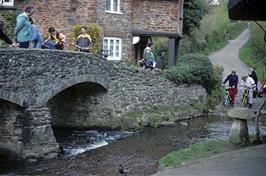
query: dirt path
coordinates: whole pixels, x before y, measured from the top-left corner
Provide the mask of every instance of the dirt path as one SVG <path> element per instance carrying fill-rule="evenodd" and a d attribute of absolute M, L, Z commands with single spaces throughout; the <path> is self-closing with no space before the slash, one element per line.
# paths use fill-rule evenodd
<path fill-rule="evenodd" d="M 241 80 L 241 76 L 246 75 L 247 75 L 250 70 L 249 71 L 249 67 L 242 62 L 239 57 L 239 49 L 248 41 L 250 34 L 249 35 L 249 30 L 245 30 L 235 39 L 229 41 L 228 45 L 227 45 L 222 49 L 217 52 L 211 54 L 209 57 L 211 61 L 214 65 L 219 65 L 223 67 L 224 69 L 223 75 L 224 77 L 230 73 L 233 69 L 235 70 Z"/>

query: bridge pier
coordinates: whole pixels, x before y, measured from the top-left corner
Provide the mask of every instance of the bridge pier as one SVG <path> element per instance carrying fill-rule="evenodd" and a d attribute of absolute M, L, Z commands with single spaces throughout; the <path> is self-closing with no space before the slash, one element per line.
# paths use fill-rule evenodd
<path fill-rule="evenodd" d="M 49 109 L 46 107 L 31 107 L 25 110 L 25 112 L 26 117 L 23 121 L 22 135 L 23 149 L 23 158 L 30 159 L 43 158 L 47 158 L 47 159 L 56 157 L 59 151 L 59 146 L 55 138 L 51 125 L 51 115 Z"/>

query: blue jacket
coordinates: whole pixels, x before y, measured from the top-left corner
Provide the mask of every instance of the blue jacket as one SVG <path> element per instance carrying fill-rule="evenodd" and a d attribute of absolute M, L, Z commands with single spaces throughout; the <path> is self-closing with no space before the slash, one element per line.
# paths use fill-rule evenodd
<path fill-rule="evenodd" d="M 79 35 L 77 38 L 76 43 L 76 47 L 83 49 L 88 49 L 90 48 L 92 44 L 90 35 L 86 34 L 84 35 Z"/>
<path fill-rule="evenodd" d="M 31 37 L 30 32 L 31 24 L 28 18 L 25 13 L 21 13 L 21 14 L 17 16 L 16 21 L 16 27 L 15 31 L 14 36 L 17 40 L 19 42 L 27 42 L 32 40 L 32 35 Z"/>
<path fill-rule="evenodd" d="M 236 88 L 238 84 L 238 77 L 239 76 L 235 75 L 230 74 L 230 76 L 229 74 L 225 80 L 224 80 L 223 84 L 225 84 L 228 80 L 229 82 L 229 87 L 235 86 Z"/>
<path fill-rule="evenodd" d="M 30 40 L 36 43 L 35 44 L 34 48 L 41 48 L 43 41 L 43 39 L 39 31 L 37 26 L 34 24 L 32 24 L 30 28 L 30 34 L 32 39 Z"/>

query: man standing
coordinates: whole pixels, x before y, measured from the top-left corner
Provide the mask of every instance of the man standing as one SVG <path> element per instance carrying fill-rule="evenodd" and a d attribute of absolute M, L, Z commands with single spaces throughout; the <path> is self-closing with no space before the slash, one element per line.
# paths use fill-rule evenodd
<path fill-rule="evenodd" d="M 235 103 L 235 97 L 237 93 L 238 77 L 235 70 L 232 70 L 231 74 L 228 75 L 224 81 L 223 84 L 226 84 L 227 81 L 229 81 L 229 87 L 228 89 L 230 97 L 231 97 L 231 102 L 233 106 Z"/>
<path fill-rule="evenodd" d="M 32 39 L 32 37 L 30 33 L 31 23 L 29 20 L 29 17 L 33 14 L 34 8 L 31 6 L 27 6 L 25 9 L 25 11 L 17 16 L 16 21 L 16 26 L 14 34 L 14 37 L 15 41 L 19 43 L 19 47 L 22 48 L 29 48 L 29 44 Z"/>

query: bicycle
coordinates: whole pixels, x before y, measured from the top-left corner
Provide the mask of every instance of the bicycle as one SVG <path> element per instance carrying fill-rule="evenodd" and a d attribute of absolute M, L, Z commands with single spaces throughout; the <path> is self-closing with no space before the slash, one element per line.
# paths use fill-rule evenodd
<path fill-rule="evenodd" d="M 224 90 L 226 90 L 225 93 L 223 101 L 223 104 L 225 107 L 232 103 L 232 101 L 228 87 L 227 89 Z"/>
<path fill-rule="evenodd" d="M 245 89 L 242 96 L 242 105 L 243 107 L 247 107 L 249 99 L 249 89 Z"/>

